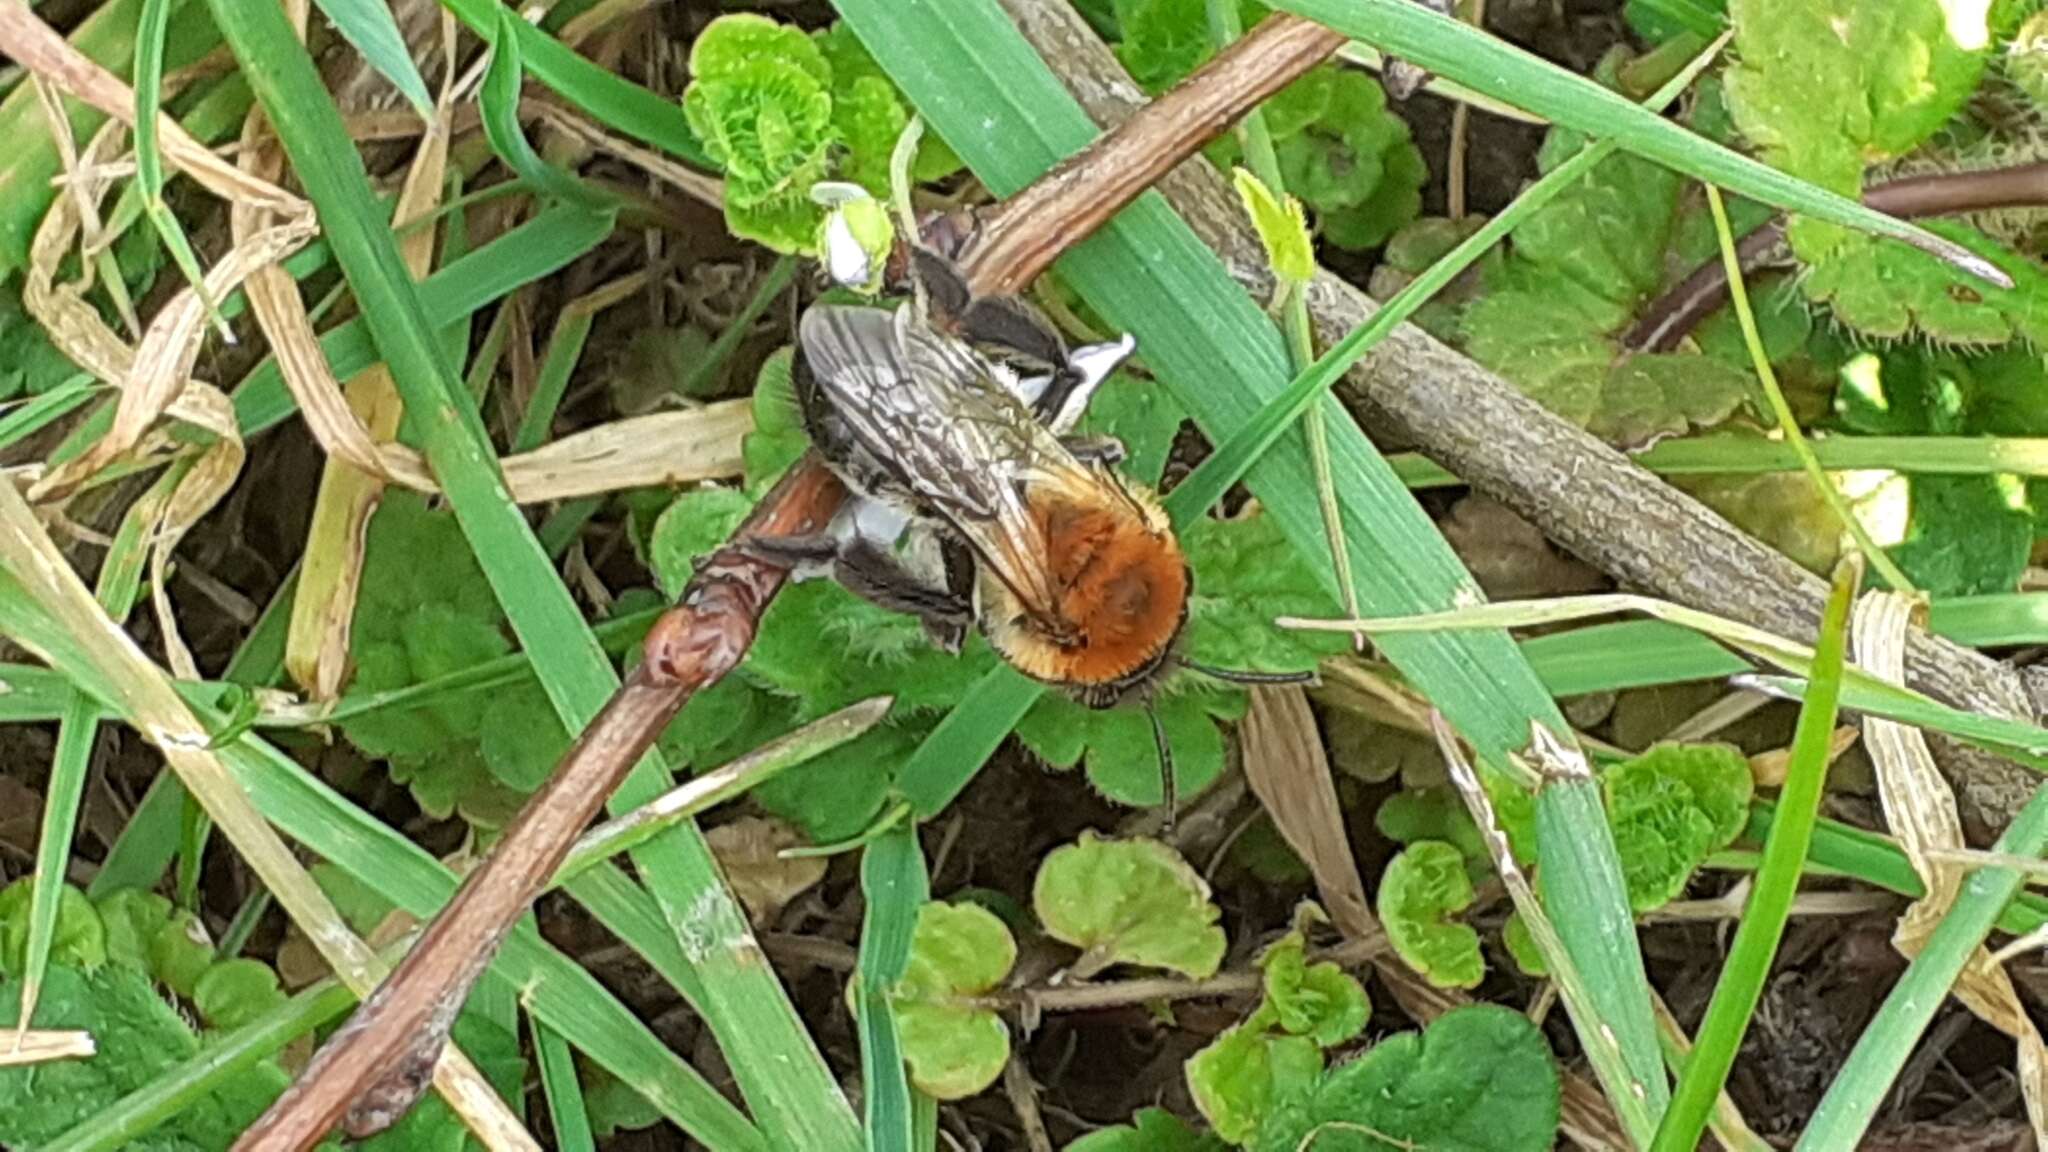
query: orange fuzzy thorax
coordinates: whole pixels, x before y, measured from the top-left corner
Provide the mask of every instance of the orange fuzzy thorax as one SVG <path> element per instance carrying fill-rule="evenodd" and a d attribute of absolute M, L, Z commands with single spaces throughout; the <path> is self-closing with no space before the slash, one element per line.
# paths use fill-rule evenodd
<path fill-rule="evenodd" d="M 1046 544 L 1045 568 L 1053 595 L 1050 613 L 1033 616 L 997 580 L 982 581 L 983 628 L 997 652 L 1027 676 L 1070 689 L 1090 705 L 1107 705 L 1148 676 L 1162 663 L 1185 621 L 1189 592 L 1188 566 L 1175 537 L 1147 500 L 1141 507 L 1112 491 L 1078 493 L 1068 489 L 1038 488 L 1029 495 L 1028 509 Z"/>

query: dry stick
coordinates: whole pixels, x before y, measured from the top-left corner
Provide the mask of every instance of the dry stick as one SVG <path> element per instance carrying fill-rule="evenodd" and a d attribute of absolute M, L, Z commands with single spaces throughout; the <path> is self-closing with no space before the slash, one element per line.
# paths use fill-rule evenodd
<path fill-rule="evenodd" d="M 2048 163 L 2035 163 L 1970 172 L 1924 174 L 1873 185 L 1861 196 L 1867 206 L 1902 217 L 1926 217 L 2048 204 Z M 1728 300 L 1729 287 L 1723 262 L 1713 257 L 1651 304 L 1622 340 L 1628 351 L 1665 352 L 1673 350 L 1704 318 Z M 1784 217 L 1777 217 L 1743 238 L 1737 245 L 1738 263 L 1745 273 L 1786 261 Z"/>
<path fill-rule="evenodd" d="M 1346 376 L 1347 391 L 1366 426 L 1380 441 L 1418 448 L 1479 491 L 1529 519 L 1555 541 L 1626 585 L 1786 636 L 1809 640 L 1816 635 L 1826 583 L 1639 466 L 1620 452 L 1530 400 L 1518 388 L 1410 325 L 1401 326 Z M 1000 0 L 1042 57 L 1058 61 L 1063 83 L 1098 123 L 1115 123 L 1133 113 L 1135 87 L 1107 48 L 1069 5 L 1038 0 Z M 1262 250 L 1228 184 L 1207 163 L 1186 163 L 1155 186 L 1257 299 L 1271 293 L 1271 278 Z M 1908 684 L 1959 708 L 2031 720 L 2036 712 L 2017 673 L 1990 658 L 1916 630 L 1908 644 Z M 1977 828 L 2001 828 L 2034 791 L 2039 778 L 2005 760 L 1953 746 L 1943 766 Z M 1334 344 L 1378 309 L 1364 293 L 1330 273 L 1319 272 L 1308 291 L 1319 344 Z"/>
<path fill-rule="evenodd" d="M 392 973 L 320 1050 L 295 1082 L 235 1145 L 238 1152 L 294 1152 L 311 1146 L 347 1112 L 365 1120 L 395 1121 L 416 1096 L 465 998 L 504 935 L 540 890 L 601 804 L 692 694 L 716 682 L 738 665 L 751 643 L 761 615 L 784 581 L 785 571 L 742 555 L 729 544 L 707 560 L 645 640 L 643 659 L 526 805 L 495 849 L 467 879 Z M 1289 16 L 1267 21 L 1119 131 L 1105 136 L 1006 205 L 991 212 L 961 262 L 976 293 L 1014 291 L 1255 104 L 1333 52 L 1343 38 Z M 844 495 L 837 481 L 811 453 L 780 482 L 735 535 L 798 535 L 822 529 Z"/>

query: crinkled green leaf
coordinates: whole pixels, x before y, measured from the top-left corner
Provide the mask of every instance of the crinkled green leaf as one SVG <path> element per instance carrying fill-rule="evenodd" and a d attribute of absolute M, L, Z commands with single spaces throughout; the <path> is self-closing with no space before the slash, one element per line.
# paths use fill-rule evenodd
<path fill-rule="evenodd" d="M 150 947 L 156 934 L 170 918 L 174 907 L 169 898 L 141 889 L 125 888 L 112 891 L 93 903 L 105 927 L 107 961 L 145 973 L 150 971 Z"/>
<path fill-rule="evenodd" d="M 1443 841 L 1424 841 L 1410 845 L 1388 862 L 1377 895 L 1377 909 L 1391 944 L 1406 962 L 1438 987 L 1470 988 L 1479 985 L 1485 971 L 1477 931 L 1447 917 L 1469 906 L 1476 896 L 1458 848 Z"/>
<path fill-rule="evenodd" d="M 1706 856 L 1730 844 L 1746 823 L 1754 782 L 1746 759 L 1735 746 L 1723 744 L 1662 744 L 1608 770 L 1601 780 L 1632 909 L 1639 913 L 1659 907 L 1677 896 Z"/>
<path fill-rule="evenodd" d="M 1016 959 L 1016 945 L 1004 923 L 986 908 L 970 903 L 929 902 L 919 911 L 907 971 L 891 995 L 906 1061 L 916 1088 L 940 1100 L 960 1099 L 981 1092 L 998 1078 L 1009 1056 L 1008 1030 L 998 1013 L 971 1000 L 998 986 L 1007 976 Z"/>
<path fill-rule="evenodd" d="M 1392 1152 L 1420 1147 L 1488 1152 L 1542 1152 L 1553 1147 L 1558 1135 L 1560 1086 L 1554 1060 L 1540 1031 L 1523 1014 L 1491 1004 L 1472 1004 L 1449 1011 L 1421 1033 L 1402 1033 L 1384 1040 L 1357 1059 L 1328 1070 L 1309 1094 L 1281 1100 L 1251 1145 L 1259 1152 Z"/>
<path fill-rule="evenodd" d="M 707 25 L 692 44 L 689 67 L 693 79 L 720 80 L 750 73 L 762 60 L 776 60 L 794 67 L 823 88 L 832 82 L 832 69 L 820 47 L 800 29 L 749 12 L 724 15 Z"/>
<path fill-rule="evenodd" d="M 1865 165 L 1904 154 L 1930 137 L 1961 109 L 1976 87 L 1988 55 L 1987 5 L 1977 0 L 1729 0 L 1736 37 L 1725 89 L 1736 122 L 1770 164 L 1852 197 L 1862 190 Z M 1796 252 L 1811 262 L 1847 237 L 1841 228 L 1808 220 L 1794 220 L 1789 233 Z"/>
<path fill-rule="evenodd" d="M 1149 487 L 1157 486 L 1186 415 L 1169 391 L 1120 373 L 1112 376 L 1094 395 L 1078 429 L 1083 435 L 1112 436 L 1123 442 L 1126 454 L 1121 470 Z"/>
<path fill-rule="evenodd" d="M 766 358 L 757 374 L 752 399 L 754 427 L 743 439 L 742 448 L 747 489 L 753 492 L 763 492 L 810 447 L 794 394 L 791 374 L 794 350 L 785 346 Z"/>
<path fill-rule="evenodd" d="M 214 942 L 200 919 L 190 911 L 180 908 L 175 910 L 150 940 L 150 974 L 180 996 L 191 999 L 200 978 L 214 962 Z"/>
<path fill-rule="evenodd" d="M 830 843 L 848 838 L 867 828 L 881 811 L 896 773 L 926 733 L 917 726 L 883 725 L 792 768 L 757 787 L 751 795 L 767 810 L 799 826 L 815 843 Z"/>
<path fill-rule="evenodd" d="M 735 232 L 787 253 L 804 250 L 822 212 L 808 197 L 810 186 L 830 174 L 831 149 L 836 141 L 830 68 L 816 45 L 802 31 L 751 13 L 721 15 L 700 33 L 691 51 L 692 81 L 684 95 L 684 109 L 689 125 L 724 172 L 727 223 Z"/>
<path fill-rule="evenodd" d="M 1280 281 L 1295 284 L 1307 283 L 1316 270 L 1313 248 L 1304 211 L 1299 200 L 1283 193 L 1277 194 L 1249 171 L 1240 167 L 1233 171 L 1233 181 L 1240 201 L 1267 255 L 1268 263 Z"/>
<path fill-rule="evenodd" d="M 1915 476 L 1910 484 L 1911 518 L 1908 534 L 1890 553 L 1916 587 L 1935 596 L 1964 596 L 2015 591 L 2028 566 L 2036 530 L 2035 517 L 2019 505 L 2025 489 L 1998 476 Z"/>
<path fill-rule="evenodd" d="M 478 748 L 487 769 L 498 782 L 519 795 L 530 794 L 546 781 L 571 744 L 571 737 L 549 706 L 544 691 L 536 680 L 526 680 L 493 692 L 482 707 Z"/>
<path fill-rule="evenodd" d="M 1089 783 L 1108 800 L 1137 808 L 1164 802 L 1156 736 L 1147 710 L 1134 706 L 1092 710 L 1050 691 L 1042 695 L 1018 726 L 1017 734 L 1034 752 L 1054 766 L 1066 769 L 1084 761 Z M 1189 690 L 1158 698 L 1149 706 L 1165 732 L 1172 757 L 1178 796 L 1189 797 L 1203 790 L 1219 776 L 1225 764 L 1224 738 L 1217 723 L 1242 716 L 1247 697 L 1240 691 Z"/>
<path fill-rule="evenodd" d="M 1514 912 L 1504 922 L 1502 930 L 1502 943 L 1522 973 L 1531 977 L 1541 978 L 1549 975 L 1548 965 L 1529 928 L 1519 912 Z"/>
<path fill-rule="evenodd" d="M 1907 247 L 1859 236 L 1845 238 L 1815 259 L 1808 275 L 1800 280 L 1808 298 L 1830 305 L 1837 320 L 1867 335 L 1885 338 L 1919 336 L 1956 346 L 1990 346 L 2021 338 L 2038 345 L 2048 338 L 2048 278 L 2032 259 L 2021 256 L 1969 228 L 1937 221 L 1928 223 L 1929 229 L 1989 258 L 2015 280 L 2015 288 L 2005 289 L 1990 285 Z"/>
<path fill-rule="evenodd" d="M 1221 915 L 1200 875 L 1169 846 L 1152 839 L 1109 840 L 1085 831 L 1078 842 L 1053 850 L 1042 863 L 1033 886 L 1033 908 L 1050 936 L 1084 951 L 1081 967 L 1097 970 L 1117 962 L 1166 969 L 1197 979 L 1215 974 L 1227 943 L 1217 922 Z"/>
<path fill-rule="evenodd" d="M 66 882 L 61 888 L 49 960 L 54 964 L 64 964 L 85 969 L 97 968 L 108 960 L 107 934 L 104 921 L 84 893 Z M 24 970 L 34 878 L 25 876 L 0 889 L 0 973 L 17 976 Z"/>
<path fill-rule="evenodd" d="M 695 561 L 721 546 L 754 505 L 752 499 L 735 489 L 711 487 L 690 490 L 680 494 L 658 518 L 650 538 L 649 563 L 666 598 L 678 597 L 694 572 Z"/>
<path fill-rule="evenodd" d="M 35 1020 L 40 1028 L 89 1030 L 94 1036 L 98 1054 L 88 1060 L 68 1060 L 27 1067 L 0 1068 L 0 1145 L 12 1148 L 40 1147 L 79 1125 L 89 1124 L 114 1101 L 139 1088 L 199 1051 L 200 1043 L 178 1011 L 158 997 L 147 974 L 121 964 L 106 964 L 90 974 L 61 963 L 49 969 Z M 212 1092 L 184 1106 L 159 1128 L 124 1145 L 125 1152 L 205 1152 L 228 1147 L 286 1085 L 288 1077 L 271 1061 L 263 1061 L 220 1082 Z M 0 1028 L 11 1033 L 19 1006 L 20 984 L 12 979 L 0 983 Z"/>
<path fill-rule="evenodd" d="M 1458 849 L 1467 861 L 1468 870 L 1479 876 L 1492 870 L 1485 840 L 1458 794 L 1449 784 L 1417 789 L 1406 789 L 1388 796 L 1375 812 L 1374 823 L 1380 834 L 1397 843 L 1411 845 L 1424 841 L 1448 842 Z"/>
<path fill-rule="evenodd" d="M 892 152 L 910 116 L 892 85 L 881 76 L 863 76 L 836 88 L 833 98 L 833 123 L 846 150 L 835 172 L 842 179 L 857 183 L 879 198 L 890 196 Z"/>
<path fill-rule="evenodd" d="M 215 962 L 196 980 L 191 998 L 194 1006 L 209 1028 L 222 1030 L 238 1028 L 257 1019 L 285 1002 L 287 998 L 281 987 L 277 972 L 268 965 L 253 958 L 239 957 Z"/>
<path fill-rule="evenodd" d="M 868 80 L 879 80 L 900 109 L 905 103 L 895 86 L 850 28 L 842 21 L 815 35 L 814 41 L 831 69 L 835 105 L 846 98 L 843 94 Z M 921 183 L 943 179 L 957 173 L 963 166 L 957 155 L 934 133 L 927 131 L 921 138 L 911 173 L 912 181 Z M 880 187 L 873 186 L 856 176 L 846 177 L 857 180 L 878 196 L 888 191 L 887 161 L 895 146 L 896 137 L 892 135 L 882 147 L 880 154 L 884 170 Z M 861 145 L 848 135 L 849 147 L 858 155 Z"/>
<path fill-rule="evenodd" d="M 1063 1152 L 1227 1152 L 1227 1146 L 1215 1136 L 1198 1131 L 1162 1108 L 1144 1108 L 1134 1116 L 1132 1125 L 1121 1125 L 1097 1130 L 1065 1146 Z"/>
<path fill-rule="evenodd" d="M 1306 1037 L 1269 1033 L 1255 1021 L 1228 1029 L 1186 1062 L 1185 1074 L 1193 1101 L 1221 1138 L 1235 1145 L 1249 1144 L 1282 1102 L 1308 1095 L 1323 1069 L 1323 1054 L 1314 1041 Z"/>
<path fill-rule="evenodd" d="M 995 657 L 977 636 L 956 656 L 935 647 L 916 618 L 867 603 L 830 581 L 815 580 L 785 588 L 766 613 L 745 667 L 748 674 L 774 691 L 796 698 L 802 719 L 810 719 L 883 692 L 895 697 L 897 714 L 930 712 L 949 708 L 978 676 L 994 665 Z"/>
<path fill-rule="evenodd" d="M 1361 1032 L 1370 1014 L 1370 1003 L 1361 984 L 1335 964 L 1327 962 L 1307 963 L 1302 935 L 1296 931 L 1268 950 L 1261 959 L 1264 976 L 1265 1004 L 1271 1008 L 1280 1027 L 1292 1034 L 1306 1037 L 1325 1049 L 1348 1042 Z"/>
<path fill-rule="evenodd" d="M 1183 530 L 1179 539 L 1196 575 L 1184 648 L 1190 656 L 1212 666 L 1275 672 L 1312 670 L 1323 656 L 1347 648 L 1343 637 L 1274 628 L 1271 620 L 1279 615 L 1330 616 L 1338 609 L 1306 564 L 1293 562 L 1290 546 L 1272 519 L 1256 512 L 1227 520 L 1203 517 Z"/>
<path fill-rule="evenodd" d="M 1275 150 L 1287 189 L 1314 210 L 1323 236 L 1341 247 L 1354 248 L 1374 247 L 1421 213 L 1421 189 L 1428 179 L 1427 167 L 1412 141 L 1407 123 L 1389 110 L 1385 93 L 1375 78 L 1361 71 L 1323 66 L 1302 83 L 1327 85 L 1321 114 L 1287 135 L 1275 130 Z"/>
<path fill-rule="evenodd" d="M 640 1093 L 599 1065 L 579 1058 L 577 1068 L 592 1134 L 602 1140 L 627 1132 L 650 1128 L 662 1121 L 662 1113 Z"/>

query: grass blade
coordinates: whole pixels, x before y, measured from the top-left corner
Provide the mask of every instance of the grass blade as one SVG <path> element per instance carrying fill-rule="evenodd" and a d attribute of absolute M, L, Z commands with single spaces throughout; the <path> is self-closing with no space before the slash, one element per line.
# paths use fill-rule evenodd
<path fill-rule="evenodd" d="M 281 140 L 410 411 L 443 417 L 420 421 L 422 446 L 496 596 L 539 673 L 541 683 L 566 731 L 581 731 L 616 689 L 619 678 L 506 488 L 477 409 L 438 342 L 439 325 L 425 311 L 331 99 L 281 11 L 269 5 L 213 0 L 214 15 Z M 634 861 L 676 937 L 689 941 L 697 1006 L 717 1038 L 743 1092 L 770 1136 L 790 1146 L 829 1152 L 856 1152 L 859 1128 L 833 1076 L 768 964 L 695 825 L 689 822 L 633 851 Z M 629 810 L 672 788 L 672 776 L 658 751 L 650 750 L 608 802 L 615 812 Z"/>
<path fill-rule="evenodd" d="M 316 0 L 317 5 L 341 36 L 352 45 L 377 72 L 392 83 L 423 121 L 432 121 L 434 101 L 389 6 L 379 0 Z"/>
<path fill-rule="evenodd" d="M 1062 275 L 1110 325 L 1135 334 L 1151 365 L 1214 443 L 1226 443 L 1282 391 L 1291 375 L 1281 335 L 1231 279 L 1218 259 L 1156 195 L 1146 195 L 1060 260 Z M 1093 138 L 1097 129 L 991 0 L 835 0 L 843 17 L 919 110 L 996 195 L 1009 195 Z M 1364 608 L 1377 616 L 1476 600 L 1481 594 L 1414 500 L 1339 403 L 1324 399 L 1333 477 Z M 1570 731 L 1547 693 L 1504 631 L 1463 635 L 1385 637 L 1381 649 L 1474 745 L 1483 761 L 1497 770 L 1529 743 L 1535 726 L 1561 735 Z M 1588 913 L 1600 918 L 1600 931 L 1568 940 L 1578 964 L 1601 995 L 1602 1020 L 1575 1020 L 1578 1028 L 1609 1028 L 1643 1081 L 1648 1114 L 1661 1112 L 1664 1084 L 1649 991 L 1605 822 L 1570 837 L 1544 866 L 1546 877 L 1584 867 Z M 1294 548 L 1296 561 L 1312 566 L 1334 597 L 1342 595 L 1327 555 L 1320 507 L 1306 451 L 1270 452 L 1249 471 L 1247 481 Z M 949 720 L 933 733 L 965 734 Z"/>
<path fill-rule="evenodd" d="M 509 9 L 500 7 L 491 43 L 491 54 L 479 99 L 485 135 L 497 157 L 529 184 L 546 196 L 596 209 L 604 206 L 607 198 L 567 172 L 543 160 L 526 139 L 518 121 L 519 94 L 524 74 L 518 28 L 526 26 Z"/>
<path fill-rule="evenodd" d="M 1734 1062 L 1762 994 L 1795 897 L 1827 776 L 1846 646 L 1849 610 L 1861 575 L 1860 565 L 1849 563 L 1838 568 L 1817 643 L 1811 693 L 1800 713 L 1775 820 L 1765 845 L 1762 864 L 1692 1050 L 1652 1145 L 1652 1152 L 1672 1152 L 1695 1148 Z"/>
<path fill-rule="evenodd" d="M 1571 73 L 1491 35 L 1406 0 L 1275 0 L 1275 7 L 1314 20 L 1435 73 L 1589 135 L 1617 140 L 1622 148 L 1709 183 L 1773 206 L 1907 243 L 1987 281 L 2010 288 L 2009 279 L 1987 261 L 1952 242 L 1713 143 L 1580 76 Z"/>
<path fill-rule="evenodd" d="M 912 1096 L 889 992 L 907 973 L 912 940 L 920 909 L 929 897 L 929 880 L 914 826 L 903 824 L 885 833 L 864 849 L 861 874 L 865 904 L 855 996 L 864 1076 L 865 1128 L 870 1152 L 913 1152 Z"/>

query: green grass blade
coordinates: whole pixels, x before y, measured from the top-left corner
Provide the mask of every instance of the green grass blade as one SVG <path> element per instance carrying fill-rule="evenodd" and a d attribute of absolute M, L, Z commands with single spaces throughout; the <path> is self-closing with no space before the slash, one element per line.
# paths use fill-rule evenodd
<path fill-rule="evenodd" d="M 1302 372 L 1244 428 L 1217 448 L 1173 493 L 1183 515 L 1212 507 L 1276 441 L 1367 353 L 1522 223 L 1589 173 L 1619 148 L 1618 142 L 1610 139 L 1589 143 L 1527 188 L 1508 205 L 1379 307 L 1371 318 L 1351 332 Z M 1719 42 L 1700 54 L 1644 103 L 1646 108 L 1660 108 L 1678 98 L 1719 53 Z"/>
<path fill-rule="evenodd" d="M 605 125 L 704 169 L 718 170 L 688 126 L 678 101 L 666 98 L 618 76 L 581 57 L 557 39 L 521 20 L 515 28 L 525 69 L 539 81 Z M 480 37 L 488 41 L 497 36 L 497 15 L 503 8 L 493 0 L 443 0 L 443 5 Z"/>
<path fill-rule="evenodd" d="M 421 75 L 389 6 L 379 0 L 316 0 L 317 5 L 341 36 L 352 45 L 377 72 L 394 85 L 423 121 L 432 121 L 434 114 L 434 99 Z"/>
<path fill-rule="evenodd" d="M 549 339 L 547 349 L 537 374 L 535 388 L 513 438 L 512 451 L 518 453 L 532 451 L 545 443 L 573 373 L 595 320 L 594 313 L 578 310 L 559 321 Z"/>
<path fill-rule="evenodd" d="M 861 876 L 865 903 L 855 995 L 861 1047 L 867 1146 L 872 1152 L 913 1152 L 912 1094 L 889 993 L 907 972 L 913 936 L 920 910 L 929 897 L 929 880 L 914 824 L 903 824 L 883 834 L 864 849 Z"/>
<path fill-rule="evenodd" d="M 541 940 L 529 919 L 514 926 L 489 970 L 490 978 L 505 981 L 534 1013 L 649 1100 L 689 1134 L 720 1152 L 767 1152 L 766 1139 L 696 1071 L 682 1062 L 585 970 Z M 221 756 L 258 811 L 283 834 L 342 869 L 395 906 L 421 919 L 432 916 L 454 894 L 458 878 L 434 857 L 315 778 L 282 751 L 246 733 L 221 749 Z M 600 865 L 569 888 L 603 924 L 695 999 L 700 989 L 687 975 L 685 959 L 651 898 L 615 869 Z M 10 577 L 0 573 L 0 632 L 29 640 L 114 716 L 126 699 L 120 687 L 101 678 L 98 671 Z M 213 708 L 196 704 L 195 712 L 211 731 L 219 731 L 227 719 Z"/>
<path fill-rule="evenodd" d="M 526 139 L 518 119 L 519 94 L 524 75 L 519 28 L 528 27 L 507 8 L 500 8 L 492 39 L 491 54 L 479 98 L 485 135 L 496 155 L 522 179 L 544 195 L 595 210 L 606 206 L 607 197 L 563 170 L 543 160 Z"/>
<path fill-rule="evenodd" d="M 951 803 L 1046 689 L 1004 665 L 986 672 L 921 742 L 898 773 L 897 790 L 907 799 L 917 820 L 931 819 Z"/>
<path fill-rule="evenodd" d="M 1959 710 L 1911 690 L 1853 675 L 1842 688 L 1842 707 L 1852 711 L 1878 716 L 1963 739 L 2038 770 L 2048 769 L 2048 730 L 2023 721 Z M 1807 680 L 1782 676 L 1746 676 L 1737 682 L 1790 700 L 1805 700 L 1810 692 Z"/>
<path fill-rule="evenodd" d="M 551 1126 L 559 1152 L 595 1152 L 596 1147 L 571 1048 L 559 1035 L 535 1018 L 530 1024 L 534 1050 L 547 1103 Z"/>
<path fill-rule="evenodd" d="M 1149 362 L 1214 443 L 1228 442 L 1283 390 L 1291 375 L 1280 334 L 1230 277 L 1219 260 L 1156 195 L 1146 195 L 1060 261 L 1061 274 L 1111 326 L 1134 333 Z M 991 0 L 836 0 L 842 16 L 931 124 L 997 196 L 1013 193 L 1096 136 L 1097 129 Z M 1389 615 L 1471 601 L 1481 594 L 1426 516 L 1340 404 L 1324 399 L 1333 474 L 1362 600 L 1369 614 Z M 1506 633 L 1384 637 L 1380 648 L 1497 770 L 1529 743 L 1535 725 L 1563 735 L 1570 729 Z M 1584 869 L 1589 909 L 1601 917 L 1601 931 L 1567 938 L 1579 967 L 1603 997 L 1601 1020 L 1575 1020 L 1577 1027 L 1610 1029 L 1633 1067 L 1646 1070 L 1647 1112 L 1661 1112 L 1664 1084 L 1649 991 L 1605 822 L 1597 821 L 1561 846 L 1560 857 L 1545 861 L 1545 876 Z M 1293 546 L 1296 561 L 1312 566 L 1334 597 L 1342 595 L 1326 553 L 1320 505 L 1305 451 L 1269 452 L 1248 473 L 1247 482 Z"/>
<path fill-rule="evenodd" d="M 2008 286 L 2006 277 L 1988 262 L 1953 243 L 1713 143 L 1588 80 L 1549 63 L 1494 36 L 1405 0 L 1275 0 L 1274 6 L 1318 22 L 1473 89 L 1594 137 L 1614 139 L 1625 149 L 1696 178 L 1767 204 L 1910 244 L 1990 282 Z"/>
<path fill-rule="evenodd" d="M 1861 574 L 1860 565 L 1844 564 L 1835 577 L 1816 646 L 1811 692 L 1799 716 L 1775 820 L 1765 845 L 1763 861 L 1693 1047 L 1651 1147 L 1653 1152 L 1679 1152 L 1696 1147 L 1756 1011 L 1796 896 L 1828 772 L 1846 644 L 1849 612 Z"/>
<path fill-rule="evenodd" d="M 2018 871 L 2006 868 L 1984 868 L 1971 873 L 1951 908 L 1873 1018 L 1814 1113 L 1796 1147 L 1801 1152 L 1831 1152 L 1855 1148 L 1937 1010 L 1942 1007 L 1955 980 L 2026 878 Z M 2038 790 L 1998 840 L 1994 850 L 2009 855 L 2036 857 L 2048 846 L 2048 789 Z"/>
<path fill-rule="evenodd" d="M 320 215 L 322 225 L 409 411 L 437 417 L 419 421 L 423 448 L 495 594 L 534 665 L 564 729 L 580 732 L 617 688 L 618 677 L 505 487 L 476 407 L 437 341 L 438 325 L 425 311 L 374 199 L 339 114 L 281 12 L 272 6 L 213 0 L 215 16 Z M 743 1092 L 771 1137 L 789 1145 L 824 1152 L 856 1152 L 859 1128 L 839 1086 L 758 947 L 701 834 L 689 822 L 633 851 L 634 861 L 678 939 L 690 941 L 689 957 L 698 975 L 696 1005 L 715 1034 Z M 614 811 L 627 811 L 668 790 L 674 782 L 659 751 L 650 750 L 609 800 Z"/>

